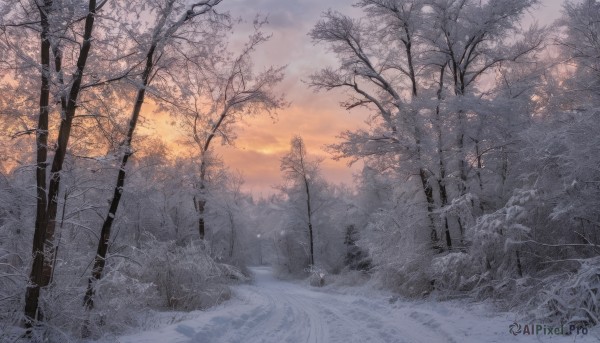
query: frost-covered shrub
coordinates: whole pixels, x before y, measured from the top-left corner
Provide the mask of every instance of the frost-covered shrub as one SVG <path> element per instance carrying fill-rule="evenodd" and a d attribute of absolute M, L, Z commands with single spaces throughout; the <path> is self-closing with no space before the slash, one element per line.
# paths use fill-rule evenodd
<path fill-rule="evenodd" d="M 4 175 L 2 167 L 2 157 L 0 157 L 0 341 L 15 341 L 21 331 L 19 327 L 23 318 L 24 299 L 23 295 L 28 281 L 29 271 L 31 260 L 31 240 L 33 236 L 33 223 L 35 216 L 35 208 L 29 204 L 32 200 L 30 181 L 34 176 L 32 170 L 20 169 L 9 175 Z"/>
<path fill-rule="evenodd" d="M 430 256 L 425 256 L 416 252 L 406 252 L 401 254 L 397 260 L 390 263 L 375 268 L 376 276 L 386 288 L 389 288 L 407 296 L 414 297 L 422 296 L 428 294 L 432 289 L 432 281 L 429 275 L 430 261 Z M 428 245 L 422 245 L 420 250 L 426 252 L 429 247 Z"/>
<path fill-rule="evenodd" d="M 274 272 L 276 276 L 281 278 L 306 276 L 306 267 L 310 264 L 308 254 L 309 248 L 306 237 L 307 235 L 304 231 L 303 227 L 295 226 L 291 226 L 287 229 L 284 229 L 278 232 L 273 232 L 272 235 L 275 254 L 275 258 L 272 262 L 274 267 Z"/>
<path fill-rule="evenodd" d="M 204 309 L 215 305 L 229 298 L 231 294 L 227 284 L 236 281 L 241 281 L 247 279 L 240 270 L 232 266 L 218 263 L 213 260 L 202 242 L 181 247 L 172 242 L 154 242 L 150 244 L 158 244 L 149 253 L 145 253 L 144 267 L 140 271 L 139 279 L 143 283 L 151 283 L 157 288 L 159 299 L 158 305 L 165 308 L 180 310 L 187 310 Z"/>
<path fill-rule="evenodd" d="M 493 297 L 500 298 L 512 298 L 518 295 L 517 289 L 521 287 L 529 289 L 532 283 L 525 276 L 526 267 L 533 269 L 527 262 L 532 262 L 531 258 L 522 252 L 524 245 L 530 240 L 535 213 L 540 209 L 539 193 L 534 190 L 516 190 L 505 206 L 491 213 L 474 217 L 470 211 L 472 204 L 476 203 L 477 199 L 468 195 L 455 199 L 446 212 L 449 215 L 461 216 L 464 223 L 468 224 L 465 236 L 466 246 L 465 251 L 452 251 L 446 254 L 435 256 L 432 261 L 431 272 L 431 278 L 436 289 L 449 294 L 459 293 L 475 295 L 479 298 Z"/>
<path fill-rule="evenodd" d="M 324 286 L 326 282 L 326 278 L 325 278 L 327 274 L 325 270 L 321 268 L 312 266 L 311 267 L 306 269 L 309 274 L 309 284 L 314 287 L 322 287 Z"/>
<path fill-rule="evenodd" d="M 493 278 L 497 278 L 518 276 L 522 277 L 524 265 L 522 261 L 523 257 L 520 251 L 520 244 L 528 238 L 531 230 L 529 226 L 533 217 L 530 212 L 536 209 L 537 192 L 533 190 L 516 190 L 505 206 L 494 212 L 477 218 L 476 224 L 467 230 L 467 239 L 470 244 L 469 253 L 474 259 L 470 262 L 480 269 L 481 273 L 489 272 Z"/>
<path fill-rule="evenodd" d="M 333 287 L 355 287 L 363 285 L 371 280 L 371 275 L 363 271 L 353 270 L 345 270 L 339 274 L 335 275 L 331 274 L 327 275 L 326 285 L 333 285 Z"/>
<path fill-rule="evenodd" d="M 105 332 L 122 332 L 125 328 L 137 326 L 138 313 L 150 308 L 155 307 L 159 304 L 159 296 L 157 286 L 151 282 L 143 282 L 135 274 L 131 273 L 127 265 L 130 261 L 120 261 L 122 262 L 115 266 L 96 284 L 96 308 L 91 314 L 91 319 L 89 322 L 98 326 L 97 330 Z"/>
<path fill-rule="evenodd" d="M 456 198 L 452 200 L 450 204 L 446 206 L 439 211 L 441 214 L 442 219 L 447 218 L 455 217 L 460 218 L 462 227 L 472 227 L 475 223 L 474 207 L 479 205 L 480 201 L 477 195 L 470 193 L 464 195 Z"/>
<path fill-rule="evenodd" d="M 421 225 L 419 212 L 408 206 L 401 211 L 397 209 L 389 210 L 381 210 L 372 215 L 371 220 L 364 231 L 361 239 L 357 242 L 358 246 L 366 250 L 372 258 L 376 275 L 383 285 L 409 296 L 419 296 L 431 291 L 431 280 L 429 276 L 429 269 L 431 265 L 432 250 L 427 241 L 426 229 Z"/>
<path fill-rule="evenodd" d="M 587 260 L 583 260 L 580 268 L 576 273 L 564 274 L 551 278 L 546 281 L 546 286 L 540 293 L 538 297 L 539 303 L 536 314 L 541 319 L 564 323 L 572 323 L 590 325 L 595 325 L 600 324 L 600 257 L 595 257 Z"/>
<path fill-rule="evenodd" d="M 472 258 L 469 254 L 462 252 L 453 252 L 443 255 L 434 257 L 432 261 L 431 274 L 431 279 L 435 280 L 433 285 L 435 289 L 443 291 L 451 291 L 455 290 L 462 291 L 467 291 L 471 290 L 478 285 L 482 277 L 474 266 Z"/>
<path fill-rule="evenodd" d="M 356 244 L 356 243 L 359 238 L 359 233 L 353 224 L 346 227 L 346 234 L 344 244 L 346 247 L 346 252 L 344 260 L 344 264 L 348 270 L 364 271 L 368 271 L 371 267 L 371 260 L 367 253 Z"/>
<path fill-rule="evenodd" d="M 93 338 L 123 332 L 128 328 L 141 326 L 144 319 L 139 314 L 154 310 L 173 310 L 188 311 L 208 308 L 230 298 L 231 294 L 228 285 L 247 279 L 238 268 L 215 262 L 203 242 L 189 244 L 185 246 L 178 246 L 175 241 L 165 242 L 149 239 L 140 249 L 132 248 L 117 262 L 110 264 L 104 277 L 96 283 L 95 307 L 90 313 L 80 312 L 82 317 L 86 319 L 87 327 Z M 81 302 L 84 288 L 77 289 L 75 305 L 78 311 L 82 311 Z M 83 323 L 80 319 L 71 331 L 76 333 Z"/>

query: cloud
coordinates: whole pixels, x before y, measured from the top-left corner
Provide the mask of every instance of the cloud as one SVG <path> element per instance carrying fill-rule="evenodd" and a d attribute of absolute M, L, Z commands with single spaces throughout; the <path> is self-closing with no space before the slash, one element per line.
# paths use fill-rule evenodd
<path fill-rule="evenodd" d="M 243 172 L 246 180 L 245 189 L 255 193 L 270 194 L 274 192 L 272 186 L 282 182 L 279 168 L 280 158 L 288 151 L 291 138 L 295 135 L 301 135 L 305 142 L 310 156 L 324 158 L 322 169 L 324 177 L 331 182 L 341 182 L 350 183 L 358 167 L 348 168 L 345 161 L 334 161 L 330 155 L 323 150 L 324 146 L 331 144 L 337 141 L 336 135 L 345 130 L 359 127 L 364 125 L 365 114 L 358 112 L 350 114 L 338 107 L 334 100 L 325 106 L 316 109 L 302 104 L 293 105 L 280 113 L 279 118 L 275 123 L 266 116 L 250 119 L 246 125 L 240 126 L 236 147 L 218 147 L 218 152 L 229 167 Z"/>
<path fill-rule="evenodd" d="M 293 29 L 305 28 L 314 24 L 321 13 L 329 8 L 344 9 L 351 9 L 352 1 L 342 0 L 318 1 L 320 0 L 255 0 L 251 1 L 245 0 L 231 0 L 223 4 L 222 9 L 229 10 L 234 17 L 242 16 L 247 19 L 249 14 L 258 13 L 262 15 L 268 14 L 270 23 L 273 28 L 280 29 L 295 28 Z"/>

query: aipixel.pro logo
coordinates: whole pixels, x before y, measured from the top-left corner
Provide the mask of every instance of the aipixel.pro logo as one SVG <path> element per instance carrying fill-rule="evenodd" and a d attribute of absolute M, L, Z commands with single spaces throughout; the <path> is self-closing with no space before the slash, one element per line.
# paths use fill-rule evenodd
<path fill-rule="evenodd" d="M 564 325 L 560 326 L 554 326 L 542 324 L 530 324 L 522 325 L 516 322 L 509 325 L 509 331 L 513 336 L 522 335 L 543 335 L 547 336 L 554 335 L 588 335 L 588 328 L 583 325 L 578 325 L 572 324 L 568 325 L 568 327 Z"/>

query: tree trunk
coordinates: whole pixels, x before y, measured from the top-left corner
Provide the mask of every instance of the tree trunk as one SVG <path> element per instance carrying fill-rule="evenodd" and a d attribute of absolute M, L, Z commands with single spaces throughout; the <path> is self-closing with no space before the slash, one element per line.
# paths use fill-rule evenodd
<path fill-rule="evenodd" d="M 194 126 L 194 135 L 199 145 L 201 153 L 200 176 L 200 184 L 199 191 L 200 189 L 199 199 L 194 203 L 199 216 L 198 225 L 199 235 L 201 240 L 205 240 L 205 209 L 207 201 L 206 192 L 206 180 L 207 164 L 206 160 L 210 145 L 225 119 L 228 116 L 230 107 L 226 105 L 219 116 L 219 118 L 213 125 L 208 136 L 204 142 L 200 142 L 197 135 L 197 128 Z"/>
<path fill-rule="evenodd" d="M 84 299 L 84 307 L 88 310 L 93 309 L 94 305 L 93 299 L 94 293 L 94 289 L 96 282 L 102 278 L 104 268 L 106 261 L 106 255 L 109 247 L 111 230 L 120 202 L 122 195 L 126 177 L 126 167 L 129 159 L 133 153 L 131 146 L 134 133 L 145 98 L 146 89 L 149 83 L 151 73 L 154 66 L 154 53 L 156 49 L 156 43 L 150 47 L 146 57 L 146 62 L 142 78 L 142 85 L 138 90 L 127 133 L 126 140 L 122 147 L 124 152 L 117 177 L 116 185 L 113 192 L 113 196 L 109 210 L 103 224 L 98 245 L 91 276 L 88 280 L 88 284 Z M 84 338 L 89 334 L 86 322 L 82 331 Z"/>
<path fill-rule="evenodd" d="M 197 201 L 197 211 L 199 216 L 198 221 L 198 228 L 200 239 L 203 240 L 205 239 L 205 221 L 204 217 L 205 213 L 206 200 L 202 199 L 201 199 Z"/>
<path fill-rule="evenodd" d="M 308 225 L 309 232 L 310 246 L 310 265 L 313 266 L 314 266 L 314 253 L 313 234 L 313 227 L 311 222 L 309 222 Z"/>
<path fill-rule="evenodd" d="M 231 227 L 231 234 L 230 245 L 229 254 L 230 260 L 233 259 L 235 244 L 236 233 L 234 220 L 233 213 L 231 213 L 231 209 L 228 209 L 229 213 L 230 214 L 228 214 Z"/>
<path fill-rule="evenodd" d="M 46 241 L 50 247 L 50 252 L 49 256 L 53 256 L 53 243 L 56 225 L 56 219 L 58 207 L 58 196 L 60 189 L 61 174 L 67 150 L 68 143 L 71 135 L 72 124 L 77 108 L 77 100 L 80 92 L 84 72 L 91 47 L 93 26 L 95 18 L 96 4 L 96 0 L 90 0 L 88 6 L 88 13 L 86 17 L 83 39 L 77 61 L 77 67 L 72 77 L 72 85 L 69 92 L 67 106 L 59 128 L 59 133 L 57 141 L 57 147 L 51 168 L 49 188 L 48 189 L 48 205 L 46 213 L 47 218 L 46 235 Z M 43 286 L 47 285 L 52 273 L 52 261 L 46 259 L 43 270 Z"/>
<path fill-rule="evenodd" d="M 484 189 L 483 182 L 481 173 L 482 167 L 482 158 L 479 146 L 479 142 L 478 140 L 474 140 L 475 144 L 475 151 L 477 158 L 477 170 L 476 174 L 477 176 L 480 189 L 482 193 Z"/>
<path fill-rule="evenodd" d="M 50 70 L 50 50 L 48 13 L 52 4 L 52 0 L 46 0 L 43 7 L 39 8 L 40 17 L 42 30 L 40 35 L 41 41 L 41 88 L 39 104 L 39 110 L 38 125 L 36 135 L 36 192 L 37 198 L 35 226 L 32 249 L 33 263 L 29 278 L 29 284 L 26 290 L 25 301 L 25 327 L 31 327 L 34 321 L 41 319 L 38 312 L 38 306 L 40 287 L 42 284 L 42 272 L 44 261 L 44 252 L 46 223 L 47 219 L 46 214 L 47 201 L 46 186 L 46 173 L 48 134 L 49 88 Z"/>
<path fill-rule="evenodd" d="M 475 150 L 477 158 L 477 170 L 476 174 L 478 179 L 479 186 L 481 194 L 484 194 L 484 186 L 481 172 L 483 168 L 482 155 L 480 151 L 479 142 L 478 140 L 475 140 Z M 483 202 L 480 197 L 479 206 L 482 214 L 485 213 L 485 208 Z"/>
<path fill-rule="evenodd" d="M 108 214 L 103 224 L 92 270 L 92 275 L 88 280 L 88 284 L 84 299 L 84 305 L 87 311 L 93 309 L 94 305 L 93 299 L 94 293 L 94 287 L 96 282 L 101 279 L 106 260 L 106 255 L 109 247 L 111 230 L 121 197 L 126 176 L 125 171 L 125 166 L 130 155 L 131 154 L 126 154 L 121 163 L 121 168 L 119 171 L 117 181 L 117 185 L 114 190 L 113 197 Z M 84 328 L 84 333 L 87 331 Z M 86 337 L 85 333 L 84 338 Z"/>
<path fill-rule="evenodd" d="M 502 158 L 501 177 L 502 182 L 501 185 L 501 193 L 500 195 L 503 200 L 504 198 L 506 184 L 508 177 L 508 154 L 503 146 L 501 149 Z"/>
<path fill-rule="evenodd" d="M 306 176 L 304 176 L 305 189 L 307 196 L 307 205 L 308 227 L 309 234 L 310 254 L 310 266 L 314 266 L 314 250 L 313 231 L 312 220 L 311 199 L 308 180 L 307 181 Z"/>
<path fill-rule="evenodd" d="M 206 187 L 205 183 L 206 173 L 206 156 L 203 152 L 201 158 L 200 172 L 200 176 L 199 197 L 195 202 L 195 206 L 198 213 L 198 228 L 200 239 L 203 240 L 205 239 L 205 212 L 207 200 L 206 199 Z M 210 141 L 210 137 L 204 147 L 208 148 Z"/>
<path fill-rule="evenodd" d="M 519 277 L 523 277 L 523 273 L 521 260 L 519 250 L 516 250 L 516 256 L 517 266 L 517 270 Z"/>
<path fill-rule="evenodd" d="M 445 182 L 446 176 L 446 169 L 444 157 L 443 142 L 442 128 L 440 108 L 440 103 L 442 99 L 442 94 L 444 85 L 445 69 L 446 65 L 441 66 L 440 75 L 439 87 L 437 92 L 438 104 L 436 108 L 436 119 L 437 143 L 439 171 L 438 188 L 439 188 L 441 205 L 442 208 L 446 206 L 448 202 L 448 196 Z M 446 216 L 444 216 L 444 233 L 447 249 L 452 250 L 452 241 L 449 229 L 448 220 Z"/>
<path fill-rule="evenodd" d="M 430 183 L 427 170 L 423 167 L 420 167 L 419 172 L 422 186 L 427 203 L 427 207 L 430 230 L 430 236 L 434 247 L 437 243 L 438 239 L 434 216 L 435 202 L 433 195 L 433 189 Z M 407 39 L 404 43 L 405 50 L 407 58 L 408 69 L 412 87 L 412 94 L 413 98 L 417 98 L 418 92 L 417 81 L 414 66 L 412 52 L 412 36 L 408 24 L 405 22 L 403 26 Z M 416 117 L 419 113 L 415 113 L 415 120 L 414 124 L 415 132 L 415 138 L 417 149 L 417 158 L 420 165 L 421 161 L 421 133 L 418 122 Z"/>
<path fill-rule="evenodd" d="M 427 207 L 429 223 L 431 234 L 430 233 L 432 244 L 436 244 L 438 240 L 437 235 L 434 216 L 435 202 L 433 195 L 433 190 L 428 179 L 426 170 L 424 168 L 420 168 L 419 173 L 422 186 L 425 196 L 427 203 Z"/>
<path fill-rule="evenodd" d="M 54 240 L 60 183 L 60 175 L 63 166 L 71 131 L 73 118 L 77 109 L 77 101 L 81 88 L 83 76 L 91 46 L 96 7 L 96 0 L 90 0 L 88 4 L 88 13 L 85 19 L 83 39 L 79 52 L 75 71 L 72 76 L 72 83 L 65 106 L 57 141 L 57 147 L 52 164 L 47 196 L 41 194 L 45 187 L 48 127 L 49 76 L 50 50 L 49 31 L 50 33 L 48 13 L 53 1 L 45 1 L 44 6 L 40 8 L 42 29 L 42 50 L 42 89 L 40 99 L 40 117 L 38 121 L 37 155 L 38 170 L 36 170 L 38 201 L 37 205 L 39 206 L 46 202 L 45 211 L 39 208 L 36 212 L 36 226 L 34 236 L 33 249 L 34 259 L 26 292 L 25 301 L 25 327 L 31 327 L 34 321 L 40 319 L 38 306 L 39 302 L 40 288 L 48 285 L 52 276 L 53 267 L 54 263 L 51 258 L 44 258 L 54 256 Z M 44 181 L 39 180 L 43 175 Z M 43 164 L 43 169 L 38 167 Z"/>
<path fill-rule="evenodd" d="M 458 127 L 457 143 L 456 141 L 458 152 L 458 163 L 460 182 L 458 188 L 460 196 L 466 194 L 467 188 L 467 165 L 464 148 L 464 127 L 465 115 L 463 111 L 459 110 L 457 114 L 459 129 Z"/>
<path fill-rule="evenodd" d="M 446 243 L 448 250 L 452 250 L 452 241 L 449 229 L 448 223 L 448 219 L 446 218 L 444 218 L 445 224 L 445 235 Z"/>
<path fill-rule="evenodd" d="M 440 190 L 440 197 L 442 208 L 448 204 L 448 200 L 446 187 L 444 183 L 445 173 L 445 168 L 443 168 L 443 164 L 440 159 L 441 167 L 441 177 L 438 181 Z M 448 219 L 445 215 L 444 218 L 444 232 L 446 244 L 448 250 L 452 250 L 452 240 L 449 228 Z"/>
<path fill-rule="evenodd" d="M 63 232 L 67 205 L 68 196 L 68 192 L 66 190 L 64 193 L 63 204 L 61 214 L 61 218 L 58 235 L 56 248 L 54 251 L 54 256 L 52 256 L 52 260 L 53 264 L 52 272 L 50 280 L 50 283 L 52 283 L 54 279 L 54 273 L 56 269 L 56 264 Z"/>

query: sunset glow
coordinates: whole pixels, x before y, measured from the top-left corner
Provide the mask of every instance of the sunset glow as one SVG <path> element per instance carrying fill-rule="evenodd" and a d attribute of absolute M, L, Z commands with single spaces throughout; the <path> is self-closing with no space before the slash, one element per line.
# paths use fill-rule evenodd
<path fill-rule="evenodd" d="M 239 0 L 224 4 L 234 17 L 241 16 L 248 19 L 248 12 L 269 16 L 269 23 L 264 30 L 272 35 L 271 40 L 255 53 L 257 68 L 272 65 L 286 65 L 286 77 L 280 88 L 292 105 L 278 112 L 277 118 L 273 119 L 266 115 L 250 118 L 240 125 L 243 129 L 239 131 L 235 147 L 219 146 L 217 150 L 227 166 L 244 174 L 245 182 L 244 189 L 258 195 L 267 195 L 275 192 L 272 186 L 281 182 L 279 159 L 289 148 L 289 141 L 295 135 L 303 136 L 310 155 L 324 157 L 323 170 L 325 178 L 336 183 L 350 183 L 361 164 L 348 167 L 348 161 L 335 161 L 323 148 L 338 141 L 337 136 L 343 131 L 365 126 L 368 110 L 359 108 L 349 112 L 338 106 L 345 96 L 341 92 L 315 93 L 303 82 L 322 65 L 334 65 L 334 59 L 323 46 L 314 46 L 307 34 L 323 11 L 333 7 L 343 12 L 351 14 L 358 11 L 346 0 L 324 1 L 315 0 L 297 1 L 266 0 L 255 2 L 250 6 L 247 1 Z M 147 115 L 149 126 L 155 128 L 168 143 L 175 153 L 179 150 L 177 142 L 178 133 L 173 119 L 165 115 Z M 537 21 L 541 25 L 549 24 L 560 15 L 561 0 L 542 0 L 538 13 L 532 13 L 524 18 L 525 26 Z M 237 32 L 241 41 L 247 35 Z"/>

